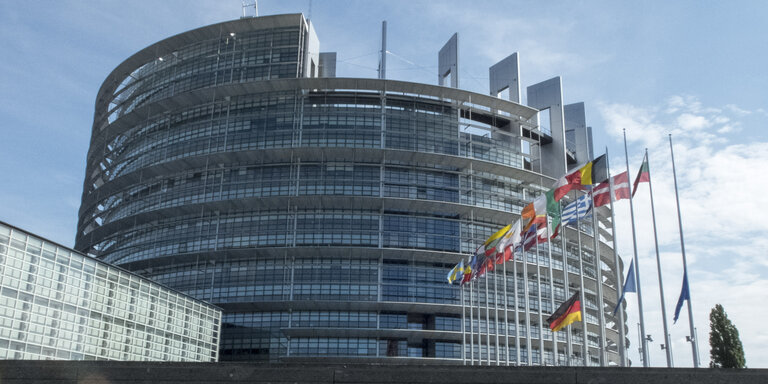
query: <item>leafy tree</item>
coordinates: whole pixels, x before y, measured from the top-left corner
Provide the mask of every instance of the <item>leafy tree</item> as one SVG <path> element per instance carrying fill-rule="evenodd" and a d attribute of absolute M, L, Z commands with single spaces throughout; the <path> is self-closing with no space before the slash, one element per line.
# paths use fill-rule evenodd
<path fill-rule="evenodd" d="M 711 330 L 709 339 L 711 348 L 710 354 L 711 358 L 710 367 L 717 368 L 745 368 L 745 362 L 744 352 L 737 328 L 731 322 L 728 318 L 721 304 L 716 304 L 710 314 L 710 322 Z"/>

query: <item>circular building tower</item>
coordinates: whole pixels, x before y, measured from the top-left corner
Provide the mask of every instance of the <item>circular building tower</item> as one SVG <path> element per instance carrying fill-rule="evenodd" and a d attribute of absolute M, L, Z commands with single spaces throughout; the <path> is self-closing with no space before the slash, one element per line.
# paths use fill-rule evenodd
<path fill-rule="evenodd" d="M 541 150 L 551 138 L 536 125 L 538 110 L 495 97 L 445 87 L 389 80 L 318 77 L 323 72 L 319 44 L 311 25 L 299 14 L 240 19 L 182 33 L 145 48 L 116 67 L 98 92 L 75 249 L 135 272 L 224 309 L 220 360 L 294 360 L 309 359 L 462 363 L 462 359 L 514 365 L 618 364 L 618 322 L 600 310 L 615 306 L 615 263 L 612 248 L 600 243 L 601 268 L 596 266 L 590 227 L 566 230 L 567 275 L 560 240 L 532 250 L 470 286 L 447 285 L 446 274 L 458 261 L 466 258 L 493 232 L 517 219 L 523 206 L 555 181 L 536 170 L 546 152 Z M 553 335 L 542 321 L 582 286 L 585 293 L 586 338 L 581 322 Z M 599 210 L 602 226 L 611 221 Z"/>

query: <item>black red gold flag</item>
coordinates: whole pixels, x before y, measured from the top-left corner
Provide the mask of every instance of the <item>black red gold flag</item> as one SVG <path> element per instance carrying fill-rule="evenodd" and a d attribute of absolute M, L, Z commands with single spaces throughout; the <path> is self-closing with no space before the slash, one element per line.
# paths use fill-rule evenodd
<path fill-rule="evenodd" d="M 547 320 L 550 329 L 555 332 L 576 321 L 581 321 L 581 307 L 579 298 L 580 292 L 577 291 L 573 296 L 562 304 L 560 306 Z"/>

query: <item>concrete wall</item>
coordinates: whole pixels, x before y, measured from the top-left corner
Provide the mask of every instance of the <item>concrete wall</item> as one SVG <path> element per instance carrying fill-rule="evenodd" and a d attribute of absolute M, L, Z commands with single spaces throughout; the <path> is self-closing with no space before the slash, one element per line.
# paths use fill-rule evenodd
<path fill-rule="evenodd" d="M 160 384 L 201 383 L 367 383 L 417 384 L 424 383 L 530 384 L 545 383 L 580 384 L 609 383 L 701 384 L 728 383 L 768 383 L 768 369 L 728 370 L 677 368 L 673 369 L 651 368 L 514 367 L 483 367 L 416 365 L 330 364 L 189 363 L 100 362 L 86 361 L 30 361 L 6 360 L 0 362 L 0 383 L 6 384 L 21 383 L 47 383 L 51 384 L 74 383 L 90 384 L 103 383 L 156 383 Z"/>

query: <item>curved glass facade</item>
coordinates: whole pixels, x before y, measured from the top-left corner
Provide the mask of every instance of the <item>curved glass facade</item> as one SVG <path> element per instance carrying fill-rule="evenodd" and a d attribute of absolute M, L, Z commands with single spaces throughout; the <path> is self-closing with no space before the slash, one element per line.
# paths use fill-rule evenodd
<path fill-rule="evenodd" d="M 273 360 L 310 358 L 460 360 L 464 355 L 521 364 L 566 364 L 569 344 L 573 365 L 582 363 L 583 332 L 573 328 L 569 343 L 556 343 L 542 321 L 571 293 L 566 293 L 563 252 L 559 242 L 509 264 L 506 275 L 498 273 L 485 280 L 491 286 L 507 286 L 507 295 L 489 294 L 493 313 L 507 309 L 507 314 L 470 317 L 469 295 L 445 283 L 446 272 L 496 230 L 517 218 L 523 206 L 553 181 L 529 168 L 536 163 L 535 110 L 493 97 L 428 85 L 373 79 L 312 78 L 316 64 L 307 47 L 312 46 L 313 32 L 301 15 L 280 15 L 226 22 L 177 35 L 137 53 L 111 73 L 99 92 L 75 248 L 223 308 L 220 360 Z M 589 230 L 584 232 L 580 251 L 575 230 L 570 229 L 567 256 L 569 281 L 585 278 L 590 364 L 596 361 L 603 337 L 608 345 L 607 360 L 616 361 L 617 324 L 600 320 L 597 268 Z M 601 245 L 604 297 L 614 296 L 613 252 Z M 462 343 L 462 328 L 491 333 L 485 340 Z M 475 290 L 472 300 L 485 302 L 485 290 Z M 495 343 L 496 334 L 510 342 Z"/>

